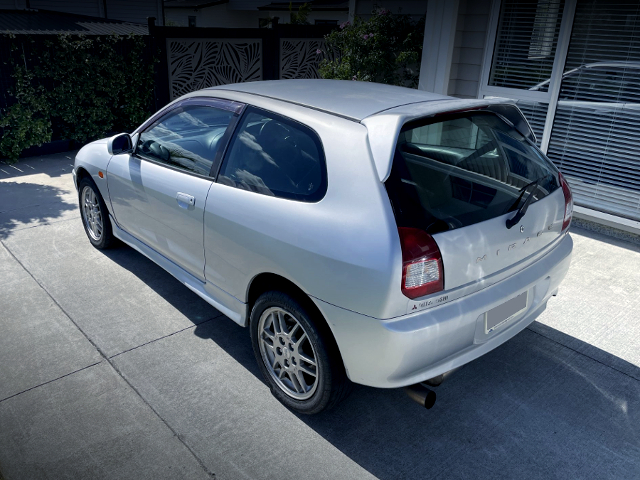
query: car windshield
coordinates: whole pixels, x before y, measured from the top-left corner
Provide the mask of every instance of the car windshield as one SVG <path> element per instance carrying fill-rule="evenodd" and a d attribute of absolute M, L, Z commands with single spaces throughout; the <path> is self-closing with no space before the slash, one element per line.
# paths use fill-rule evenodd
<path fill-rule="evenodd" d="M 399 135 L 391 174 L 386 185 L 399 226 L 421 228 L 431 234 L 466 226 L 491 219 L 517 209 L 531 193 L 533 202 L 543 198 L 559 188 L 557 169 L 536 147 L 497 115 L 489 112 L 476 112 L 449 116 L 441 121 L 419 121 L 406 124 Z"/>

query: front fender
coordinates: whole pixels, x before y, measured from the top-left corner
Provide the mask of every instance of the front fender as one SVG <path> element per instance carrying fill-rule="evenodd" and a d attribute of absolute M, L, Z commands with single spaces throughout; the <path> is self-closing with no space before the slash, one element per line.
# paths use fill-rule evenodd
<path fill-rule="evenodd" d="M 82 171 L 87 172 L 98 188 L 102 197 L 110 212 L 112 213 L 111 204 L 107 184 L 107 168 L 112 156 L 107 152 L 107 139 L 101 139 L 86 145 L 76 154 L 73 171 L 74 182 L 77 189 L 78 183 L 83 176 Z M 99 174 L 102 173 L 102 178 Z"/>

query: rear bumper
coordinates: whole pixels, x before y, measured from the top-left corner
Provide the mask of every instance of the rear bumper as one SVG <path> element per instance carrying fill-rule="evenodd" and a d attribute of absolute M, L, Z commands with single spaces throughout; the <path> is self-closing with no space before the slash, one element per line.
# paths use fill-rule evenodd
<path fill-rule="evenodd" d="M 410 385 L 429 379 L 465 364 L 492 350 L 511 338 L 531 324 L 544 309 L 549 298 L 555 294 L 569 267 L 573 243 L 570 235 L 565 235 L 555 248 L 531 265 L 502 281 L 477 292 L 428 310 L 388 320 L 378 320 L 314 299 L 317 305 L 329 323 L 337 342 L 349 377 L 353 382 L 380 388 L 392 388 Z M 530 298 L 526 309 L 493 331 L 485 333 L 485 312 L 526 291 Z"/>

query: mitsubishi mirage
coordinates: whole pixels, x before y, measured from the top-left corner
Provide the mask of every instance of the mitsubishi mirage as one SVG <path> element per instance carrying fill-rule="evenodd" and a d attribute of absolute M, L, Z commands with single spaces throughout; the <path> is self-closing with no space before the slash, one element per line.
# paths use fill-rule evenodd
<path fill-rule="evenodd" d="M 118 239 L 157 263 L 208 303 L 249 331 L 257 363 L 273 394 L 289 408 L 309 415 L 335 405 L 348 394 L 351 382 L 381 388 L 405 387 L 410 396 L 429 409 L 436 395 L 427 385 L 436 385 L 450 372 L 499 346 L 526 328 L 544 309 L 568 271 L 573 244 L 568 232 L 572 214 L 572 194 L 562 175 L 535 145 L 535 135 L 517 107 L 507 100 L 463 100 L 405 88 L 359 82 L 324 80 L 284 80 L 225 85 L 189 93 L 169 104 L 133 132 L 94 142 L 79 150 L 73 171 L 84 229 L 95 248 L 108 248 Z"/>

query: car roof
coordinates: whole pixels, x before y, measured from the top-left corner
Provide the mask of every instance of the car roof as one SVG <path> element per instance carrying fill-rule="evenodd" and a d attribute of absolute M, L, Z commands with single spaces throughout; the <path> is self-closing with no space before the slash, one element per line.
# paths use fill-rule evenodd
<path fill-rule="evenodd" d="M 251 82 L 223 85 L 206 89 L 212 93 L 217 90 L 235 91 L 267 97 L 315 109 L 356 121 L 360 121 L 369 116 L 400 106 L 425 102 L 433 102 L 454 99 L 451 97 L 414 89 L 367 82 L 336 80 L 310 79 L 296 79 L 294 80 L 282 80 Z"/>
<path fill-rule="evenodd" d="M 516 108 L 514 100 L 506 98 L 464 99 L 440 95 L 419 90 L 366 82 L 310 79 L 308 80 L 282 80 L 253 82 L 223 85 L 192 92 L 180 98 L 197 97 L 205 94 L 212 97 L 220 97 L 244 103 L 251 103 L 247 96 L 254 95 L 276 102 L 308 108 L 339 116 L 363 124 L 369 132 L 369 143 L 371 152 L 380 181 L 385 182 L 390 173 L 396 142 L 403 125 L 410 121 L 447 113 L 481 109 L 493 109 L 514 125 L 524 122 L 524 126 L 532 137 L 533 133 L 522 112 Z M 286 115 L 284 108 L 278 112 Z"/>
<path fill-rule="evenodd" d="M 587 64 L 583 65 L 583 67 L 589 69 L 602 67 L 606 68 L 611 67 L 621 67 L 640 68 L 640 62 L 630 61 L 610 61 L 608 62 L 599 62 Z"/>

